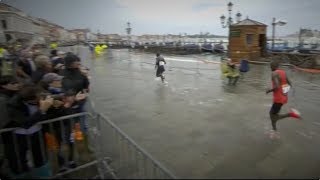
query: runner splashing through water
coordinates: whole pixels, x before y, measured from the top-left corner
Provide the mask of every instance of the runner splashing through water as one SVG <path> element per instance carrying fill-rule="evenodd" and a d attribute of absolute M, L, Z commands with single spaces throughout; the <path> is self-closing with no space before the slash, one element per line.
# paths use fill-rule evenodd
<path fill-rule="evenodd" d="M 165 77 L 164 78 L 163 72 L 165 71 L 164 64 L 166 64 L 166 62 L 162 56 L 158 53 L 155 55 L 157 56 L 156 59 L 155 68 L 157 69 L 156 73 L 156 77 L 161 77 L 161 79 L 163 83 L 167 83 L 168 82 L 164 81 Z"/>
<path fill-rule="evenodd" d="M 276 61 L 272 61 L 270 65 L 272 72 L 272 88 L 267 90 L 266 91 L 267 94 L 271 92 L 273 92 L 273 104 L 270 110 L 270 117 L 272 125 L 273 130 L 270 135 L 271 138 L 275 138 L 275 137 L 279 138 L 279 134 L 277 133 L 277 129 L 276 124 L 279 120 L 290 117 L 298 119 L 301 119 L 300 114 L 297 110 L 293 109 L 288 113 L 286 114 L 279 114 L 280 111 L 282 106 L 287 103 L 288 99 L 288 93 L 290 89 L 291 85 L 291 83 L 288 78 L 285 71 L 281 69 L 279 69 L 279 63 Z"/>

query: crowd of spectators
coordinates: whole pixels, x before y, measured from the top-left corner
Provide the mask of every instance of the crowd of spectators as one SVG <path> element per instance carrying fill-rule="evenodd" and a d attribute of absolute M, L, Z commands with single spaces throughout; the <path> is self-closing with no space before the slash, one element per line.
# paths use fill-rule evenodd
<path fill-rule="evenodd" d="M 84 137 L 86 132 L 87 124 L 85 118 L 66 119 L 62 122 L 58 121 L 52 123 L 51 125 L 47 124 L 41 125 L 38 123 L 51 119 L 76 113 L 83 112 L 89 90 L 88 70 L 81 65 L 81 60 L 78 56 L 71 52 L 65 52 L 54 49 L 48 54 L 43 50 L 26 48 L 17 50 L 1 46 L 0 49 L 0 114 L 1 118 L 0 123 L 0 130 L 5 130 L 9 128 L 15 128 L 11 131 L 0 132 L 0 144 L 1 142 L 0 161 L 0 177 L 15 178 L 21 178 L 30 173 L 35 177 L 42 178 L 50 177 L 52 172 L 48 162 L 48 158 L 47 151 L 40 147 L 44 144 L 46 149 L 50 148 L 52 138 L 56 141 L 59 172 L 65 171 L 69 168 L 75 168 L 77 165 L 74 160 L 73 152 L 77 131 L 84 132 Z M 67 142 L 69 154 L 66 160 L 61 152 L 62 142 Z M 31 166 L 29 154 L 31 154 L 33 164 Z M 3 167 L 7 164 L 8 168 Z"/>

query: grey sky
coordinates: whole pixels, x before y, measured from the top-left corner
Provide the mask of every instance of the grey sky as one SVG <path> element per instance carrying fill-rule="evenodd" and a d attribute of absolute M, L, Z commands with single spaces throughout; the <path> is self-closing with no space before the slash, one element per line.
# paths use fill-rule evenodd
<path fill-rule="evenodd" d="M 228 30 L 221 27 L 219 17 L 223 14 L 227 15 L 227 6 L 228 0 L 2 0 L 2 1 L 20 9 L 32 16 L 44 18 L 67 28 L 90 28 L 93 32 L 112 33 L 124 34 L 127 20 L 132 23 L 133 30 L 133 34 L 139 35 L 144 34 L 166 34 L 170 33 L 175 34 L 181 33 L 194 34 L 201 32 L 210 32 L 211 34 L 226 35 Z M 251 19 L 264 23 L 268 25 L 268 34 L 272 33 L 270 25 L 273 16 L 274 17 L 289 21 L 287 25 L 282 27 L 277 27 L 277 34 L 281 35 L 294 33 L 301 27 L 316 29 L 320 29 L 320 24 L 318 20 L 320 16 L 320 0 L 232 0 L 234 6 L 233 15 L 239 10 L 243 15 L 244 19 L 247 15 Z"/>

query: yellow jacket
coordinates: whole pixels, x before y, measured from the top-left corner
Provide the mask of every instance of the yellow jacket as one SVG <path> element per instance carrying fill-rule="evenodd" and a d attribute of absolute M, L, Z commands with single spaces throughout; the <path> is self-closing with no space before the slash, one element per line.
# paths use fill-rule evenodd
<path fill-rule="evenodd" d="M 236 77 L 240 75 L 239 70 L 236 68 L 232 68 L 229 66 L 228 65 L 226 62 L 222 62 L 220 65 L 222 74 L 226 77 Z"/>
<path fill-rule="evenodd" d="M 56 49 L 58 47 L 57 43 L 51 43 L 50 46 L 51 49 Z"/>
<path fill-rule="evenodd" d="M 103 49 L 100 45 L 96 45 L 95 48 L 95 52 L 98 56 L 99 55 L 101 54 Z"/>
<path fill-rule="evenodd" d="M 0 57 L 3 57 L 4 49 L 5 48 L 0 48 Z"/>

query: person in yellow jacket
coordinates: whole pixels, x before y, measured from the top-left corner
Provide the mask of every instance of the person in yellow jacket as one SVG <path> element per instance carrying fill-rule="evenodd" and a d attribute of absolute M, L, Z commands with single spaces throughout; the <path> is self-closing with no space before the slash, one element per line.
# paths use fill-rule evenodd
<path fill-rule="evenodd" d="M 101 46 L 104 50 L 108 48 L 108 46 L 104 44 Z"/>
<path fill-rule="evenodd" d="M 98 43 L 95 47 L 95 51 L 94 49 L 96 56 L 100 56 L 102 53 L 103 49 Z"/>
<path fill-rule="evenodd" d="M 3 45 L 1 48 L 0 46 L 0 74 L 1 76 L 8 75 L 14 75 L 14 62 L 11 60 L 6 59 L 6 58 L 9 54 L 9 53 L 5 48 Z M 10 48 L 13 49 L 13 47 Z M 11 51 L 13 51 L 12 49 Z"/>
<path fill-rule="evenodd" d="M 101 46 L 102 52 L 106 52 L 106 49 L 109 47 L 105 44 L 102 44 Z"/>
<path fill-rule="evenodd" d="M 3 58 L 4 56 L 4 54 L 6 50 L 2 47 L 0 47 L 0 58 Z"/>
<path fill-rule="evenodd" d="M 239 70 L 236 66 L 231 60 L 232 59 L 222 60 L 220 67 L 221 65 L 221 70 L 224 77 L 228 78 L 228 83 L 229 85 L 233 84 L 231 85 L 236 85 L 237 82 L 240 76 L 240 74 Z"/>
<path fill-rule="evenodd" d="M 57 49 L 58 45 L 56 42 L 53 42 L 50 44 L 50 48 L 53 49 Z"/>

